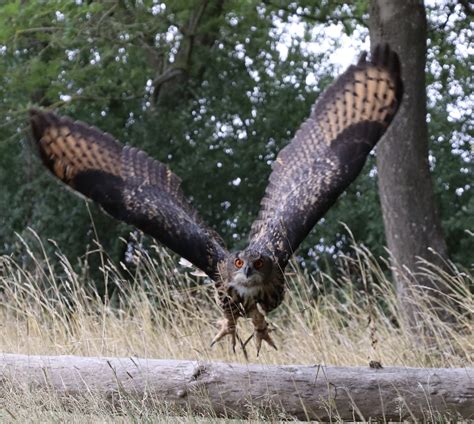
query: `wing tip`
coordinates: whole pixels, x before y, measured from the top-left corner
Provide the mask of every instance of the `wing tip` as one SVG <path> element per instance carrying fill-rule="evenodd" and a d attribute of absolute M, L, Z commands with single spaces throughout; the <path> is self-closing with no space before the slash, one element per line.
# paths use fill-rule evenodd
<path fill-rule="evenodd" d="M 61 116 L 52 111 L 39 109 L 40 108 L 31 108 L 29 111 L 31 129 L 36 142 L 39 142 L 46 129 L 51 126 L 56 126 L 58 127 L 62 125 L 75 129 L 93 138 L 99 134 L 110 142 L 119 144 L 115 137 L 109 133 L 102 130 L 97 127 L 78 120 L 76 120 L 68 116 Z"/>
<path fill-rule="evenodd" d="M 29 111 L 30 124 L 34 140 L 38 143 L 42 137 L 47 127 L 51 125 L 52 122 L 54 122 L 55 115 L 51 112 L 47 112 L 40 109 L 35 108 L 31 108 Z"/>
<path fill-rule="evenodd" d="M 376 44 L 374 48 L 371 51 L 371 56 L 369 62 L 367 59 L 367 52 L 362 52 L 357 63 L 358 66 L 364 65 L 369 63 L 375 66 L 380 66 L 385 68 L 390 71 L 394 75 L 400 76 L 401 72 L 401 65 L 400 61 L 399 56 L 396 51 L 392 49 L 388 43 L 385 42 Z"/>
<path fill-rule="evenodd" d="M 371 52 L 369 62 L 367 59 L 367 52 L 362 52 L 357 63 L 358 66 L 367 65 L 365 64 L 369 63 L 375 66 L 381 66 L 385 68 L 393 74 L 399 76 L 401 73 L 401 68 L 400 59 L 397 52 L 391 48 L 388 43 L 380 43 L 375 45 Z"/>
<path fill-rule="evenodd" d="M 71 126 L 71 127 L 77 123 L 70 118 L 58 115 L 52 111 L 36 108 L 32 108 L 28 110 L 31 130 L 35 142 L 38 144 L 44 135 L 48 128 L 53 127 L 58 127 L 62 125 Z"/>
<path fill-rule="evenodd" d="M 396 84 L 396 97 L 399 104 L 403 96 L 404 88 L 401 77 L 402 71 L 401 62 L 398 53 L 386 42 L 375 44 L 375 46 L 371 52 L 371 58 L 370 63 L 376 66 L 381 66 L 390 72 Z"/>
<path fill-rule="evenodd" d="M 386 41 L 375 45 L 371 50 L 370 59 L 367 59 L 368 55 L 365 51 L 361 53 L 356 65 L 356 68 L 362 69 L 369 65 L 385 68 L 391 75 L 396 85 L 396 97 L 399 103 L 402 99 L 404 88 L 402 78 L 401 79 L 402 69 L 401 62 L 398 54 Z M 353 67 L 349 67 L 350 70 Z"/>
<path fill-rule="evenodd" d="M 371 63 L 378 66 L 383 66 L 395 75 L 399 75 L 401 72 L 401 66 L 399 56 L 396 51 L 392 49 L 388 43 L 379 43 L 372 49 L 371 58 Z"/>
<path fill-rule="evenodd" d="M 365 64 L 367 61 L 367 53 L 368 52 L 364 51 L 360 54 L 357 64 L 359 66 Z"/>
<path fill-rule="evenodd" d="M 401 65 L 400 61 L 399 56 L 396 51 L 392 49 L 388 43 L 385 42 L 376 44 L 374 48 L 371 51 L 371 56 L 369 62 L 367 59 L 367 52 L 362 52 L 357 63 L 358 66 L 364 65 L 368 63 L 377 66 L 381 66 L 387 69 L 394 74 L 397 75 L 401 74 Z"/>

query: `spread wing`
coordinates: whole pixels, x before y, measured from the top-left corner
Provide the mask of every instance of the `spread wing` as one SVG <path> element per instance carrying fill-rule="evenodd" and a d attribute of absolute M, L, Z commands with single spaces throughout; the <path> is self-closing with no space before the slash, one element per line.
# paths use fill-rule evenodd
<path fill-rule="evenodd" d="M 184 196 L 180 188 L 180 179 L 163 164 L 147 156 L 144 152 L 129 146 L 123 146 L 110 135 L 79 122 L 75 122 L 68 118 L 60 117 L 50 112 L 31 110 L 30 117 L 33 135 L 40 152 L 43 162 L 56 177 L 76 191 L 98 203 L 104 210 L 117 219 L 133 225 L 158 240 L 202 270 L 213 279 L 217 279 L 217 265 L 227 254 L 220 237 L 213 231 L 204 225 Z"/>
<path fill-rule="evenodd" d="M 258 218 L 253 224 L 250 239 L 250 247 L 274 257 L 283 269 L 290 257 L 313 227 L 360 172 L 370 151 L 383 134 L 397 111 L 402 97 L 403 87 L 400 77 L 400 64 L 397 54 L 386 45 L 379 46 L 374 49 L 370 62 L 364 53 L 356 66 L 352 65 L 320 96 L 309 117 L 298 130 L 290 144 L 280 151 L 274 164 Z"/>

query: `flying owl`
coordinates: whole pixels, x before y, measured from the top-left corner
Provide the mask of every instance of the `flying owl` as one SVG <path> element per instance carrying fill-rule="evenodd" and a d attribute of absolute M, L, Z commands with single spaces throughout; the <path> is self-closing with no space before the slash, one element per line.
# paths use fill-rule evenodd
<path fill-rule="evenodd" d="M 44 111 L 30 110 L 32 132 L 43 162 L 56 177 L 76 191 L 98 203 L 106 212 L 150 235 L 206 273 L 215 283 L 218 302 L 223 312 L 220 330 L 210 345 L 227 336 L 231 337 L 234 350 L 237 340 L 245 347 L 235 331 L 239 317 L 252 319 L 258 354 L 263 341 L 276 348 L 265 315 L 279 306 L 283 299 L 285 290 L 284 271 L 290 258 L 313 227 L 360 172 L 369 153 L 388 127 L 400 105 L 403 89 L 398 55 L 386 45 L 377 45 L 368 61 L 365 52 L 357 64 L 351 66 L 319 97 L 309 117 L 301 126 L 290 143 L 280 151 L 274 163 L 258 217 L 252 225 L 248 247 L 235 253 L 227 250 L 218 234 L 201 220 L 180 189 L 180 179 L 163 164 L 136 148 L 122 145 L 111 136 L 85 124 Z"/>

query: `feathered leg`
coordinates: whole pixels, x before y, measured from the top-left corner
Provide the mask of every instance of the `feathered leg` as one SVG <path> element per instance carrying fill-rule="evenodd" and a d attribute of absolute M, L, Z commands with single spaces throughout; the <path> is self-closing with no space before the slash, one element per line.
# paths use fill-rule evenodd
<path fill-rule="evenodd" d="M 231 338 L 232 347 L 234 354 L 236 351 L 235 347 L 238 340 L 246 359 L 248 359 L 247 351 L 246 350 L 245 345 L 240 338 L 237 332 L 236 325 L 237 327 L 237 321 L 240 316 L 240 314 L 230 308 L 231 309 L 224 310 L 224 318 L 219 321 L 220 329 L 217 335 L 213 339 L 211 343 L 211 347 L 226 336 L 230 334 Z"/>

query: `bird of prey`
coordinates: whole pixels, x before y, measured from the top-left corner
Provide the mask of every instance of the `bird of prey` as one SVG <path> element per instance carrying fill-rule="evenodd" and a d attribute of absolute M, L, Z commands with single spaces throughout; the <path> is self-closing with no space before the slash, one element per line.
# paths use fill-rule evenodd
<path fill-rule="evenodd" d="M 180 179 L 163 164 L 136 148 L 122 145 L 110 135 L 90 126 L 50 112 L 34 109 L 30 111 L 32 133 L 43 162 L 54 175 L 77 192 L 96 202 L 110 215 L 140 229 L 195 265 L 215 282 L 218 302 L 223 312 L 220 329 L 212 344 L 229 335 L 235 350 L 236 338 L 245 347 L 235 331 L 239 317 L 252 319 L 258 354 L 263 340 L 276 349 L 265 315 L 280 305 L 285 292 L 284 271 L 290 258 L 313 227 L 360 172 L 370 151 L 381 137 L 394 117 L 401 101 L 403 89 L 398 55 L 387 45 L 377 45 L 369 61 L 365 52 L 356 65 L 352 65 L 319 97 L 308 118 L 301 126 L 290 143 L 280 151 L 274 163 L 258 217 L 252 226 L 247 249 L 234 252 L 227 250 L 218 234 L 201 220 L 180 189 Z"/>

